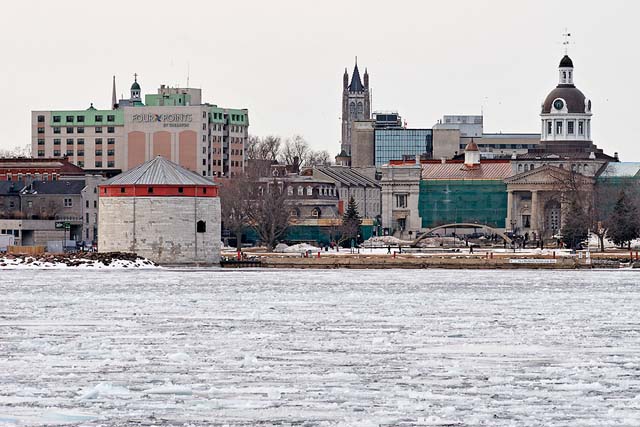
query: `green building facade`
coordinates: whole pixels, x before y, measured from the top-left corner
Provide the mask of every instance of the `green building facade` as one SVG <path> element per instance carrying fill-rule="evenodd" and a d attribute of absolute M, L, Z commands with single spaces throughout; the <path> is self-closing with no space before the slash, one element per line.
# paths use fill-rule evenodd
<path fill-rule="evenodd" d="M 507 191 L 506 184 L 501 180 L 491 180 L 440 179 L 436 180 L 422 180 L 420 184 L 419 203 L 418 208 L 422 221 L 422 227 L 429 228 L 446 224 L 467 222 L 485 224 L 497 228 L 504 228 L 507 214 Z"/>

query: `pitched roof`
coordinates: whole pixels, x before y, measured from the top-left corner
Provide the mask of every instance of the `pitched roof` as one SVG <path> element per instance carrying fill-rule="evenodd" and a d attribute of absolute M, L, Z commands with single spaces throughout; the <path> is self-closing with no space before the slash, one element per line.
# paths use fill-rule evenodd
<path fill-rule="evenodd" d="M 356 62 L 354 69 L 351 82 L 349 86 L 349 91 L 352 92 L 360 92 L 364 91 L 364 87 L 361 81 L 360 75 L 357 64 Z"/>
<path fill-rule="evenodd" d="M 606 168 L 604 170 L 600 175 L 601 178 L 618 177 L 640 177 L 640 162 L 612 162 L 607 164 Z"/>
<path fill-rule="evenodd" d="M 345 166 L 321 166 L 313 168 L 333 180 L 341 183 L 341 184 L 348 186 L 381 187 L 376 181 L 353 169 Z"/>
<path fill-rule="evenodd" d="M 214 182 L 191 171 L 184 168 L 176 163 L 172 162 L 161 156 L 158 156 L 153 159 L 108 180 L 102 185 L 199 185 L 212 186 L 216 185 Z"/>
<path fill-rule="evenodd" d="M 20 190 L 24 187 L 24 183 L 20 182 L 12 181 L 0 181 L 0 195 L 4 196 L 13 195 L 17 196 Z"/>
<path fill-rule="evenodd" d="M 512 175 L 512 168 L 510 162 L 486 162 L 482 161 L 479 167 L 469 168 L 462 163 L 432 163 L 422 164 L 422 180 L 502 180 Z"/>
<path fill-rule="evenodd" d="M 63 195 L 80 195 L 86 185 L 85 180 L 73 180 L 40 181 L 33 181 L 31 185 L 26 186 L 22 191 L 22 194 L 40 194 Z"/>

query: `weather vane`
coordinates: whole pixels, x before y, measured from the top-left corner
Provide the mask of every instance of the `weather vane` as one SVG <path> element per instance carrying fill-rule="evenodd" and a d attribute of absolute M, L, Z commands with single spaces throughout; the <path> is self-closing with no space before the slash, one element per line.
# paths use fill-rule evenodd
<path fill-rule="evenodd" d="M 566 56 L 568 53 L 568 47 L 570 43 L 571 32 L 570 34 L 567 29 L 568 28 L 565 28 L 565 32 L 563 34 L 564 41 L 562 43 L 564 47 L 564 52 Z"/>

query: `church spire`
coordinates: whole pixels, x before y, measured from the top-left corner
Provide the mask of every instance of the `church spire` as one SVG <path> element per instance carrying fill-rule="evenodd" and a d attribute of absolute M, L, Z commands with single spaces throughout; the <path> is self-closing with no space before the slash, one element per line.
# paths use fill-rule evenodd
<path fill-rule="evenodd" d="M 112 101 L 111 105 L 112 109 L 116 109 L 117 101 L 116 90 L 116 86 L 115 75 L 113 76 L 112 91 Z"/>
<path fill-rule="evenodd" d="M 352 92 L 362 92 L 364 89 L 360 75 L 357 63 L 357 55 L 356 57 L 354 69 L 352 76 L 351 82 L 349 86 L 349 91 Z"/>
<path fill-rule="evenodd" d="M 364 77 L 364 86 L 367 90 L 369 87 L 369 77 L 367 68 L 365 68 Z"/>

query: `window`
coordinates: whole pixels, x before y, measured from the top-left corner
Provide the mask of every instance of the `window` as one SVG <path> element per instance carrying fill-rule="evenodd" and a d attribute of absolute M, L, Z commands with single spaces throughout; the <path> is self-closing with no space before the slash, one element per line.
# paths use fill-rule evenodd
<path fill-rule="evenodd" d="M 101 115 L 96 115 L 95 117 L 95 121 L 98 122 L 102 122 L 103 120 L 103 116 Z"/>
<path fill-rule="evenodd" d="M 308 196 L 312 196 L 313 192 L 313 190 L 311 186 L 309 186 L 305 189 L 307 189 L 307 194 Z"/>
<path fill-rule="evenodd" d="M 111 126 L 109 127 L 107 127 L 107 133 L 113 133 L 115 132 L 115 128 Z"/>
<path fill-rule="evenodd" d="M 89 200 L 86 200 L 85 204 L 87 209 L 89 208 Z"/>
<path fill-rule="evenodd" d="M 78 156 L 84 156 L 84 150 L 78 150 L 77 153 Z"/>
<path fill-rule="evenodd" d="M 184 189 L 182 188 L 184 187 L 178 187 L 178 193 L 182 194 Z"/>
<path fill-rule="evenodd" d="M 396 208 L 398 208 L 402 209 L 407 208 L 408 202 L 407 204 L 408 195 L 406 194 L 397 194 L 395 195 L 396 203 Z"/>
<path fill-rule="evenodd" d="M 39 138 L 37 143 L 39 144 L 37 145 L 45 145 L 45 140 L 43 138 Z"/>
<path fill-rule="evenodd" d="M 30 208 L 34 207 L 33 206 L 33 201 L 29 200 L 27 203 L 27 207 Z"/>
<path fill-rule="evenodd" d="M 115 115 L 107 115 L 107 121 L 110 122 L 114 122 L 115 120 Z"/>
<path fill-rule="evenodd" d="M 120 193 L 125 193 L 126 191 L 125 187 L 121 187 L 120 189 Z"/>
<path fill-rule="evenodd" d="M 567 132 L 569 135 L 573 135 L 574 133 L 574 121 L 568 121 L 567 124 Z"/>
<path fill-rule="evenodd" d="M 288 196 L 292 196 L 294 192 L 292 186 L 288 186 L 287 189 L 287 194 Z"/>
<path fill-rule="evenodd" d="M 43 150 L 38 150 L 37 153 L 38 157 L 44 157 L 45 155 L 45 151 Z"/>
<path fill-rule="evenodd" d="M 44 123 L 45 121 L 45 117 L 42 115 L 38 115 L 37 118 L 37 122 L 40 123 Z"/>
<path fill-rule="evenodd" d="M 153 189 L 154 191 L 153 187 L 148 187 L 147 191 L 149 195 L 150 194 L 153 194 Z"/>
<path fill-rule="evenodd" d="M 79 133 L 83 134 L 85 129 L 84 127 L 78 127 L 77 129 L 77 133 Z"/>
<path fill-rule="evenodd" d="M 61 120 L 61 116 L 57 115 L 54 115 L 53 118 L 53 122 L 55 123 L 59 123 Z"/>
<path fill-rule="evenodd" d="M 93 202 L 93 208 L 96 209 L 97 207 L 97 202 L 95 199 Z M 94 189 L 95 191 L 95 188 Z"/>
<path fill-rule="evenodd" d="M 96 138 L 95 140 L 95 144 L 97 145 L 101 145 L 102 143 L 102 138 Z"/>
<path fill-rule="evenodd" d="M 320 208 L 316 207 L 314 207 L 311 212 L 311 216 L 316 218 L 320 218 L 321 216 L 321 212 Z"/>
<path fill-rule="evenodd" d="M 53 140 L 53 144 L 55 145 L 59 145 L 57 146 L 61 145 L 61 139 L 57 138 Z"/>
<path fill-rule="evenodd" d="M 60 127 L 53 127 L 53 133 L 56 134 L 60 134 L 61 132 Z"/>
<path fill-rule="evenodd" d="M 95 151 L 95 155 L 98 156 L 102 156 L 102 150 L 100 149 L 96 149 Z"/>
<path fill-rule="evenodd" d="M 79 138 L 77 141 L 77 144 L 80 145 L 84 145 L 84 140 L 83 138 Z"/>
<path fill-rule="evenodd" d="M 523 170 L 523 166 L 522 164 L 518 164 L 518 172 L 522 172 Z"/>
<path fill-rule="evenodd" d="M 102 133 L 102 127 L 95 127 L 95 133 Z"/>
<path fill-rule="evenodd" d="M 61 152 L 60 150 L 54 150 L 53 153 L 54 157 L 59 157 Z"/>
<path fill-rule="evenodd" d="M 107 143 L 109 144 L 113 144 L 115 143 L 115 139 L 113 138 L 107 138 Z"/>
<path fill-rule="evenodd" d="M 580 120 L 579 122 L 578 120 L 578 135 L 584 135 L 584 121 Z"/>
<path fill-rule="evenodd" d="M 297 192 L 298 196 L 303 196 L 304 194 L 304 188 L 302 186 L 298 186 Z"/>
<path fill-rule="evenodd" d="M 206 222 L 202 220 L 199 220 L 196 225 L 196 229 L 197 233 L 205 233 L 206 231 Z"/>
<path fill-rule="evenodd" d="M 64 198 L 63 203 L 65 208 L 66 207 L 71 207 L 73 206 L 72 199 L 70 198 Z"/>
<path fill-rule="evenodd" d="M 74 121 L 74 116 L 69 115 L 67 116 L 66 117 L 66 122 L 73 123 Z"/>
<path fill-rule="evenodd" d="M 72 127 L 68 127 L 67 126 L 66 131 L 69 134 L 73 134 L 74 132 L 74 128 Z"/>
<path fill-rule="evenodd" d="M 114 149 L 108 149 L 107 151 L 107 155 L 111 156 L 114 155 L 115 151 Z"/>
<path fill-rule="evenodd" d="M 44 127 L 38 127 L 37 129 L 37 133 L 44 133 L 45 131 Z"/>
<path fill-rule="evenodd" d="M 561 121 L 556 121 L 556 135 L 562 135 L 563 133 L 563 122 Z"/>
<path fill-rule="evenodd" d="M 85 221 L 88 225 L 89 221 L 89 213 L 86 213 L 85 216 Z"/>
<path fill-rule="evenodd" d="M 66 155 L 69 156 L 73 156 L 73 149 L 69 149 L 66 151 Z"/>
<path fill-rule="evenodd" d="M 77 116 L 77 122 L 82 123 L 85 121 L 85 117 L 83 116 Z"/>
<path fill-rule="evenodd" d="M 111 168 L 115 167 L 115 162 L 113 161 L 108 161 L 107 163 L 107 167 Z"/>
<path fill-rule="evenodd" d="M 530 228 L 531 226 L 531 216 L 529 215 L 522 215 L 522 223 L 524 228 Z"/>
<path fill-rule="evenodd" d="M 102 161 L 96 160 L 95 163 L 95 167 L 100 168 L 102 167 Z"/>
<path fill-rule="evenodd" d="M 77 166 L 81 167 L 82 169 L 84 166 L 84 161 L 80 160 L 77 162 Z"/>

